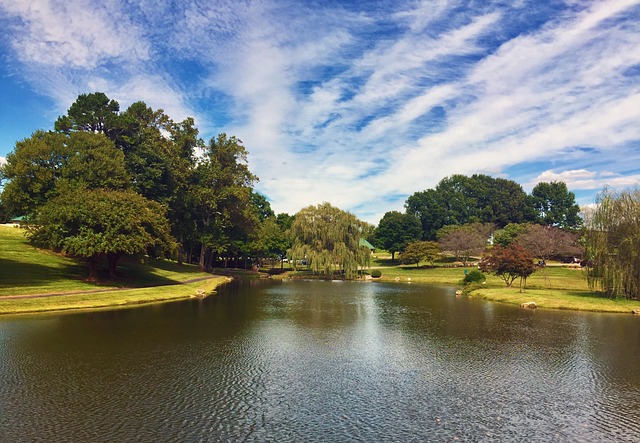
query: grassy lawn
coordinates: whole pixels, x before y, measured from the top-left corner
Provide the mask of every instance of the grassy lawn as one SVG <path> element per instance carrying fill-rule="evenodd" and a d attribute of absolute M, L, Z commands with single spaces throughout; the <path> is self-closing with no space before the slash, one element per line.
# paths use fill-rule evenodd
<path fill-rule="evenodd" d="M 217 286 L 227 281 L 226 277 L 214 277 L 203 281 L 171 286 L 163 286 L 147 288 L 127 289 L 106 292 L 65 295 L 41 298 L 5 299 L 0 298 L 0 314 L 36 313 L 34 312 L 104 308 L 115 308 L 195 297 L 200 290 L 206 293 L 212 293 Z"/>
<path fill-rule="evenodd" d="M 152 302 L 193 296 L 198 289 L 209 292 L 227 279 L 223 277 L 181 285 L 177 284 L 195 278 L 212 277 L 211 274 L 200 272 L 196 266 L 190 265 L 178 266 L 176 263 L 164 260 L 147 260 L 144 264 L 138 260 L 122 260 L 117 269 L 118 279 L 109 279 L 104 269 L 97 282 L 87 282 L 88 269 L 84 262 L 47 251 L 36 249 L 27 243 L 22 229 L 0 225 L 0 313 L 32 312 L 48 310 L 73 309 L 121 306 L 127 304 Z M 7 296 L 62 293 L 103 290 L 105 289 L 120 289 L 116 291 L 69 295 L 45 298 L 17 299 L 8 299 Z"/>

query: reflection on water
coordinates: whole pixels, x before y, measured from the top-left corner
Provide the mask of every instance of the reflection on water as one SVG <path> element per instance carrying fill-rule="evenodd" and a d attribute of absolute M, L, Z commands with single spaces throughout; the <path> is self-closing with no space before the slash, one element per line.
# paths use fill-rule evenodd
<path fill-rule="evenodd" d="M 369 283 L 248 281 L 230 284 L 215 297 L 127 310 L 0 319 L 0 441 L 241 441 L 384 441 L 471 440 L 640 441 L 640 320 L 631 316 L 527 310 L 482 301 L 455 297 L 452 288 Z"/>

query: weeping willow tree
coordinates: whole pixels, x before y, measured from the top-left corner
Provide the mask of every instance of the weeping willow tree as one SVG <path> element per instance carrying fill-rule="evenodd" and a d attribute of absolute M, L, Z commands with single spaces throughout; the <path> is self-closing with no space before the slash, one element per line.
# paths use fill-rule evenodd
<path fill-rule="evenodd" d="M 331 277 L 337 272 L 343 273 L 346 279 L 352 279 L 356 276 L 359 267 L 369 266 L 371 251 L 365 246 L 361 246 L 360 242 L 372 229 L 370 225 L 357 219 L 353 214 L 341 210 L 325 202 L 317 206 L 310 206 L 303 209 L 295 215 L 295 220 L 291 226 L 292 246 L 288 254 L 294 262 L 294 268 L 303 263 L 315 273 L 327 277 Z"/>
<path fill-rule="evenodd" d="M 589 284 L 592 289 L 601 289 L 611 297 L 634 298 L 640 296 L 640 188 L 615 193 L 605 189 L 597 198 L 597 208 L 587 217 L 587 226 L 586 247 L 588 256 L 590 260 L 588 271 Z"/>

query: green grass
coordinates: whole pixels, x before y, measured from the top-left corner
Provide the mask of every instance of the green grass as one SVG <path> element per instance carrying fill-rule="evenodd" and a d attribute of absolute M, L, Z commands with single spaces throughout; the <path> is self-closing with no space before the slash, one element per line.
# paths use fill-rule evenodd
<path fill-rule="evenodd" d="M 22 229 L 0 225 L 0 313 L 32 312 L 49 310 L 78 309 L 121 306 L 127 304 L 138 304 L 193 296 L 196 290 L 201 289 L 210 292 L 219 284 L 227 280 L 222 277 L 201 282 L 177 285 L 188 280 L 204 277 L 211 277 L 211 274 L 200 272 L 196 266 L 190 265 L 179 266 L 174 262 L 163 260 L 122 260 L 117 269 L 118 279 L 109 279 L 106 273 L 106 269 L 102 269 L 97 282 L 87 282 L 88 268 L 83 261 L 63 256 L 50 251 L 40 250 L 28 244 Z M 98 292 L 40 298 L 7 299 L 7 296 L 45 294 L 55 294 L 101 290 L 119 290 L 107 292 Z"/>
<path fill-rule="evenodd" d="M 469 293 L 470 296 L 519 305 L 524 302 L 535 301 L 537 306 L 543 308 L 628 313 L 635 309 L 640 309 L 640 302 L 636 300 L 616 299 L 609 299 L 601 293 L 592 291 L 588 286 L 586 275 L 580 267 L 566 266 L 557 263 L 539 270 L 527 279 L 526 288 L 521 292 L 518 279 L 510 289 L 499 277 L 487 275 L 487 282 Z M 382 271 L 382 281 L 391 281 L 461 285 L 465 269 L 469 271 L 475 268 L 474 266 L 452 268 L 441 266 L 449 263 L 436 263 L 437 267 L 423 266 L 393 264 L 388 256 L 382 252 L 371 264 Z"/>
<path fill-rule="evenodd" d="M 195 297 L 200 290 L 210 295 L 218 286 L 228 280 L 224 277 L 213 277 L 207 280 L 171 286 L 163 286 L 146 288 L 126 289 L 106 292 L 63 295 L 41 298 L 11 299 L 0 299 L 0 314 L 18 314 L 48 311 L 76 310 L 105 308 L 109 309 L 181 299 Z"/>

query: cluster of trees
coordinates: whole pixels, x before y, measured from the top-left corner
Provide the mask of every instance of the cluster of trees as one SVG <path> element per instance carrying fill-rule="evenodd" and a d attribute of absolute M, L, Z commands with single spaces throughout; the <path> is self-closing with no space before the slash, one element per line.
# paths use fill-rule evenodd
<path fill-rule="evenodd" d="M 515 182 L 478 175 L 470 177 L 458 175 L 442 180 L 436 188 L 413 194 L 406 202 L 406 212 L 390 211 L 384 215 L 374 233 L 374 243 L 392 252 L 392 261 L 399 252 L 403 261 L 410 263 L 435 260 L 439 254 L 448 254 L 466 266 L 470 257 L 482 257 L 479 264 L 480 269 L 500 276 L 509 287 L 517 277 L 524 283 L 528 276 L 552 258 L 571 257 L 582 257 L 581 265 L 585 265 L 590 286 L 604 292 L 611 297 L 638 298 L 640 294 L 640 191 L 636 188 L 615 193 L 606 189 L 598 196 L 595 209 L 581 216 L 573 193 L 569 192 L 563 182 L 539 183 L 528 196 Z"/>
<path fill-rule="evenodd" d="M 442 179 L 435 188 L 414 193 L 405 202 L 406 214 L 414 216 L 420 221 L 422 229 L 421 240 L 436 240 L 438 231 L 445 226 L 454 225 L 462 225 L 475 222 L 493 224 L 500 228 L 510 223 L 535 223 L 549 225 L 565 229 L 576 229 L 580 227 L 579 207 L 575 202 L 575 195 L 567 190 L 565 182 L 542 182 L 535 186 L 531 194 L 527 195 L 519 184 L 511 180 L 496 178 L 481 174 L 476 174 L 471 176 L 455 175 Z"/>
<path fill-rule="evenodd" d="M 465 264 L 485 251 L 479 267 L 502 277 L 509 286 L 518 276 L 524 280 L 533 270 L 534 258 L 542 264 L 553 257 L 579 255 L 586 248 L 590 284 L 612 296 L 637 297 L 640 293 L 640 223 L 640 193 L 637 189 L 616 194 L 605 190 L 599 198 L 597 208 L 583 225 L 574 196 L 563 182 L 539 183 L 528 196 L 517 182 L 485 175 L 455 175 L 442 179 L 435 188 L 414 193 L 405 202 L 405 212 L 387 211 L 376 228 L 327 203 L 305 208 L 295 215 L 274 214 L 266 197 L 255 192 L 253 186 L 258 179 L 248 168 L 247 151 L 238 138 L 222 133 L 204 143 L 191 117 L 176 123 L 161 110 L 153 110 L 143 102 L 134 103 L 121 113 L 119 104 L 102 93 L 81 94 L 65 114 L 56 120 L 53 131 L 39 131 L 18 142 L 0 169 L 0 218 L 25 215 L 31 226 L 30 239 L 38 245 L 87 259 L 93 278 L 99 261 L 105 260 L 112 275 L 121 256 L 144 253 L 153 256 L 172 256 L 180 262 L 197 262 L 202 270 L 234 260 L 234 267 L 268 259 L 274 264 L 287 256 L 317 273 L 333 276 L 336 272 L 350 279 L 369 262 L 369 249 L 361 244 L 364 238 L 410 263 L 432 262 L 445 252 Z"/>
<path fill-rule="evenodd" d="M 285 234 L 293 219 L 286 214 L 275 215 L 265 197 L 252 191 L 257 178 L 248 168 L 246 150 L 239 139 L 221 133 L 206 143 L 200 138 L 192 117 L 176 123 L 161 110 L 155 110 L 138 101 L 121 113 L 118 103 L 102 93 L 81 94 L 65 114 L 57 119 L 53 131 L 37 131 L 30 137 L 18 142 L 0 171 L 3 187 L 1 205 L 6 215 L 27 216 L 31 226 L 30 237 L 37 244 L 83 258 L 89 262 L 92 277 L 99 260 L 105 258 L 113 274 L 119 257 L 131 254 L 170 255 L 181 261 L 198 262 L 202 269 L 208 269 L 218 261 L 241 257 L 283 256 L 291 243 Z"/>
<path fill-rule="evenodd" d="M 553 257 L 582 255 L 583 249 L 578 240 L 582 223 L 574 194 L 569 192 L 564 182 L 539 183 L 528 196 L 520 185 L 510 180 L 481 175 L 466 176 L 455 175 L 444 179 L 433 189 L 415 193 L 405 203 L 406 212 L 390 211 L 384 215 L 374 233 L 374 241 L 378 246 L 391 252 L 393 261 L 397 252 L 404 262 L 417 264 L 421 261 L 433 261 L 443 254 L 455 257 L 463 266 L 467 266 L 471 257 L 483 257 L 479 264 L 482 269 L 500 276 L 509 287 L 518 276 L 524 281 L 535 270 L 534 259 L 543 264 Z"/>
<path fill-rule="evenodd" d="M 376 229 L 374 238 L 377 245 L 391 252 L 393 261 L 397 252 L 403 252 L 408 245 L 417 241 L 437 241 L 443 250 L 450 251 L 466 265 L 469 257 L 482 252 L 491 234 L 495 233 L 497 242 L 505 247 L 526 230 L 531 231 L 543 226 L 550 228 L 545 231 L 536 231 L 539 237 L 546 237 L 546 243 L 558 243 L 560 236 L 571 237 L 570 233 L 578 231 L 583 226 L 574 194 L 568 190 L 564 182 L 539 183 L 528 196 L 521 186 L 514 181 L 482 175 L 455 175 L 443 179 L 435 188 L 415 193 L 408 198 L 405 205 L 406 212 L 390 211 L 384 215 Z M 554 255 L 563 254 L 576 254 L 571 248 L 558 248 L 551 254 L 534 252 L 543 261 Z"/>

